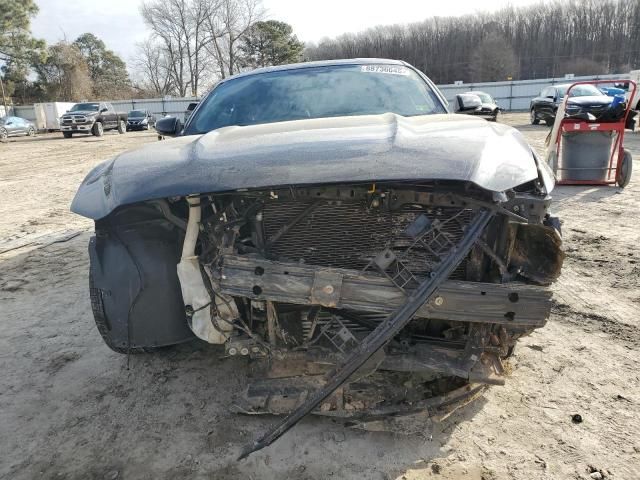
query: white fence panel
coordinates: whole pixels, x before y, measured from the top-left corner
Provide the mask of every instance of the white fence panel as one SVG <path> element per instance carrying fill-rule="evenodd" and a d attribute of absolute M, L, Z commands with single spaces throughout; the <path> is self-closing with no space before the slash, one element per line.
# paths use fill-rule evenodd
<path fill-rule="evenodd" d="M 609 75 L 589 76 L 574 77 L 574 79 L 558 78 L 548 78 L 544 79 L 492 82 L 473 83 L 458 85 L 451 84 L 439 85 L 438 87 L 452 106 L 456 94 L 462 93 L 474 90 L 483 91 L 491 95 L 496 101 L 499 106 L 507 110 L 511 110 L 515 111 L 528 109 L 531 99 L 537 96 L 544 87 L 556 84 L 571 83 L 584 80 L 613 79 L 629 79 L 629 74 L 613 74 Z"/>
<path fill-rule="evenodd" d="M 183 98 L 138 99 L 111 101 L 112 104 L 117 111 L 143 110 L 148 110 L 152 113 L 158 116 L 167 115 L 175 116 L 181 118 L 190 103 L 199 100 L 195 97 L 187 97 Z"/>

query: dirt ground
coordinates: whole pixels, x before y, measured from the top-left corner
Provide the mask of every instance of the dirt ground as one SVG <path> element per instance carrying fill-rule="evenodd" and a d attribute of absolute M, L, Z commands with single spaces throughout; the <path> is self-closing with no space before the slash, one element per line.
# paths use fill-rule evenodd
<path fill-rule="evenodd" d="M 561 280 L 555 286 L 555 309 L 547 326 L 519 343 L 505 387 L 494 387 L 480 400 L 418 437 L 354 431 L 326 419 L 307 418 L 274 445 L 241 462 L 234 461 L 241 448 L 274 419 L 238 416 L 227 411 L 233 397 L 246 382 L 247 365 L 242 359 L 222 360 L 221 349 L 198 341 L 159 353 L 127 357 L 111 352 L 101 341 L 92 319 L 88 293 L 88 260 L 86 248 L 93 224 L 69 212 L 69 204 L 80 181 L 95 164 L 119 152 L 157 140 L 152 132 L 65 139 L 59 134 L 12 140 L 0 146 L 0 469 L 0 479 L 178 479 L 425 479 L 579 479 L 602 478 L 632 480 L 640 478 L 640 372 L 638 365 L 640 302 L 640 167 L 625 191 L 614 187 L 560 187 L 555 190 L 555 212 L 562 218 L 567 257 Z M 502 120 L 521 129 L 533 146 L 540 149 L 549 128 L 528 126 L 525 114 L 509 114 Z M 640 159 L 640 133 L 628 135 L 626 145 L 635 157 Z M 582 423 L 571 422 L 574 414 L 582 415 Z"/>

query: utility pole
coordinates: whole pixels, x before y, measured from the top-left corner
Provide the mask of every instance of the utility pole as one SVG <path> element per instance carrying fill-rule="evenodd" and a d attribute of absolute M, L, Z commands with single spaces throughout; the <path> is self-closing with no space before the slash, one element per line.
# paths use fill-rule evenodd
<path fill-rule="evenodd" d="M 9 113 L 6 99 L 5 94 L 4 86 L 2 76 L 0 76 L 0 88 L 2 96 L 4 108 L 4 115 L 8 117 Z"/>

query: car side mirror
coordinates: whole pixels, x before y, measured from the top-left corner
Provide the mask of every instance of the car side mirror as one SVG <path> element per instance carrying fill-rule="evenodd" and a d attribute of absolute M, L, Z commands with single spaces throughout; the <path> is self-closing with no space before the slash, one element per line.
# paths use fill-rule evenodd
<path fill-rule="evenodd" d="M 477 108 L 482 106 L 482 102 L 479 96 L 472 94 L 457 94 L 456 97 L 456 110 L 461 112 L 465 111 L 474 110 Z"/>
<path fill-rule="evenodd" d="M 167 136 L 178 136 L 182 128 L 181 122 L 178 118 L 174 117 L 166 117 L 161 119 L 157 120 L 156 125 L 156 130 L 159 134 Z"/>
<path fill-rule="evenodd" d="M 108 110 L 105 106 L 105 108 L 100 109 L 100 113 L 102 113 L 108 111 Z"/>

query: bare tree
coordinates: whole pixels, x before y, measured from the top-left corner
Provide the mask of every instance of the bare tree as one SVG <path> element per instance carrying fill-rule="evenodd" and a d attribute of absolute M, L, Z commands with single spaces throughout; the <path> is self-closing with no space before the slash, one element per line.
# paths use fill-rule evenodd
<path fill-rule="evenodd" d="M 133 63 L 136 72 L 141 80 L 136 89 L 149 93 L 154 96 L 158 95 L 162 96 L 176 93 L 172 75 L 172 68 L 168 57 L 165 50 L 156 42 L 150 38 L 136 45 L 137 53 Z"/>
<path fill-rule="evenodd" d="M 487 81 L 496 81 L 507 80 L 509 77 L 514 78 L 517 74 L 518 62 L 514 50 L 509 44 L 508 40 L 497 33 L 493 33 L 484 38 L 475 50 L 471 62 L 471 66 L 472 80 L 480 82 Z"/>
<path fill-rule="evenodd" d="M 86 62 L 78 47 L 67 42 L 62 41 L 48 48 L 47 60 L 35 66 L 39 79 L 46 89 L 48 98 L 59 100 L 77 101 L 89 98 L 92 94 L 92 82 Z"/>
<path fill-rule="evenodd" d="M 206 45 L 207 50 L 215 60 L 217 68 L 217 73 L 222 79 L 239 71 L 240 41 L 249 30 L 253 24 L 264 16 L 261 0 L 219 0 L 215 7 L 209 9 L 209 14 L 205 22 L 208 38 Z"/>
<path fill-rule="evenodd" d="M 611 73 L 626 72 L 630 66 L 640 66 L 640 50 L 635 46 L 640 44 L 640 0 L 572 0 L 539 3 L 525 7 L 510 6 L 496 12 L 453 17 L 435 17 L 407 25 L 379 26 L 354 34 L 345 34 L 333 39 L 325 39 L 305 50 L 305 58 L 311 60 L 357 57 L 384 57 L 405 60 L 425 72 L 438 83 L 450 83 L 456 80 L 471 80 L 473 74 L 503 79 L 506 73 L 516 78 L 538 78 L 558 75 L 565 71 L 568 63 L 581 59 L 582 71 L 597 74 L 603 69 Z M 479 66 L 469 68 L 481 52 L 480 44 L 490 35 L 498 35 L 515 52 L 517 64 L 512 72 L 512 56 L 500 44 L 494 43 L 508 64 L 502 65 L 499 75 L 478 71 Z M 502 62 L 503 58 L 497 57 L 489 58 L 491 51 L 485 50 L 484 56 L 493 64 Z"/>
<path fill-rule="evenodd" d="M 557 67 L 556 73 L 562 75 L 569 73 L 572 73 L 576 75 L 595 75 L 607 73 L 607 65 L 604 63 L 589 59 L 580 58 L 576 58 L 565 63 L 558 68 Z M 625 71 L 629 71 L 631 69 L 628 65 Z"/>
<path fill-rule="evenodd" d="M 211 10 L 217 8 L 217 2 L 213 0 L 150 0 L 142 3 L 141 12 L 146 23 L 152 31 L 155 39 L 162 44 L 171 76 L 172 83 L 179 95 L 185 96 L 189 93 L 194 96 L 198 95 L 201 81 L 207 68 L 206 61 L 205 48 L 208 41 L 204 27 L 205 21 L 211 14 Z"/>

